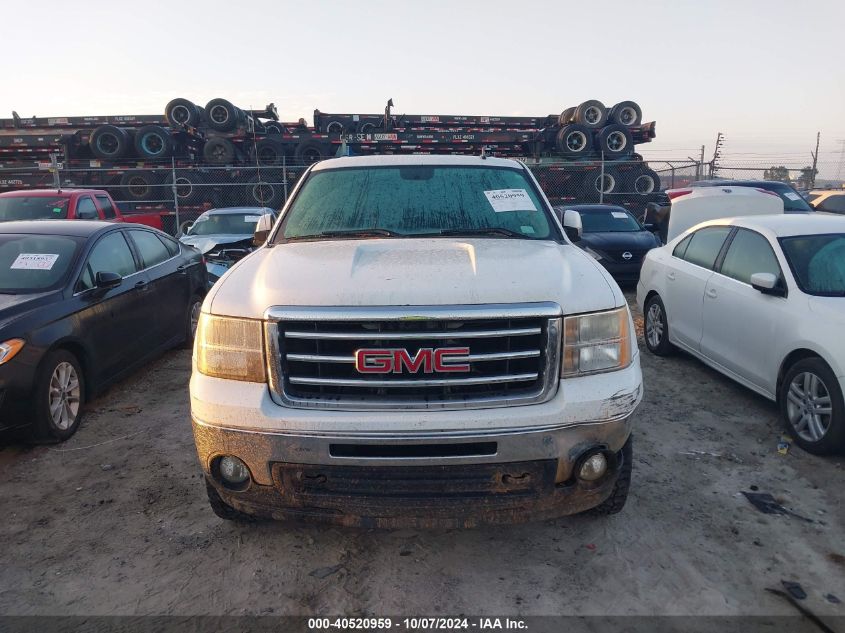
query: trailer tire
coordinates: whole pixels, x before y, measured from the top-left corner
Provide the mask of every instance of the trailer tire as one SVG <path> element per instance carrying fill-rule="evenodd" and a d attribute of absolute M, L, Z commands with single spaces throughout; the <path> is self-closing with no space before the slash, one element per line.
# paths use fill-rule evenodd
<path fill-rule="evenodd" d="M 257 141 L 250 151 L 250 158 L 252 163 L 256 162 L 261 165 L 280 165 L 284 162 L 285 152 L 285 146 L 274 138 L 268 137 Z"/>
<path fill-rule="evenodd" d="M 640 195 L 646 195 L 660 191 L 660 178 L 656 172 L 649 168 L 644 166 L 638 166 L 630 171 L 627 178 L 626 191 Z"/>
<path fill-rule="evenodd" d="M 285 193 L 283 184 L 278 183 L 280 179 L 269 177 L 265 173 L 263 177 L 255 176 L 250 179 L 247 191 L 247 195 L 250 205 L 254 203 L 256 206 L 267 207 L 277 210 L 281 207 L 284 200 Z"/>
<path fill-rule="evenodd" d="M 165 108 L 165 116 L 168 123 L 173 129 L 180 129 L 187 126 L 192 127 L 196 127 L 201 123 L 204 112 L 201 108 L 189 100 L 182 98 L 177 98 L 170 101 Z"/>
<path fill-rule="evenodd" d="M 373 133 L 381 124 L 381 119 L 363 119 L 358 122 L 356 128 L 356 132 L 362 134 Z"/>
<path fill-rule="evenodd" d="M 234 161 L 236 152 L 234 144 L 230 140 L 223 138 L 211 138 L 206 141 L 203 150 L 203 156 L 206 161 L 210 163 L 219 165 L 224 164 L 230 164 Z"/>
<path fill-rule="evenodd" d="M 558 132 L 555 139 L 555 145 L 559 153 L 567 157 L 574 158 L 582 158 L 590 154 L 593 148 L 593 140 L 591 130 L 585 126 L 577 124 L 570 124 L 561 128 Z"/>
<path fill-rule="evenodd" d="M 624 186 L 623 179 L 617 170 L 606 166 L 604 172 L 604 183 L 601 182 L 602 174 L 599 168 L 589 170 L 586 175 L 582 185 L 582 194 L 585 199 L 592 200 L 597 200 L 601 192 L 605 195 L 613 193 L 618 193 L 624 190 Z"/>
<path fill-rule="evenodd" d="M 285 133 L 285 128 L 281 123 L 274 121 L 269 121 L 264 123 L 265 132 L 269 135 L 281 135 Z"/>
<path fill-rule="evenodd" d="M 180 170 L 175 173 L 176 194 L 175 195 L 177 201 L 181 204 L 190 204 L 198 201 L 201 197 L 202 189 L 199 185 L 199 180 L 194 172 Z M 165 178 L 166 191 L 164 197 L 172 197 L 173 193 L 174 176 L 172 173 Z"/>
<path fill-rule="evenodd" d="M 601 128 L 607 121 L 608 112 L 604 104 L 597 100 L 588 100 L 576 107 L 573 117 L 574 122 L 594 129 Z"/>
<path fill-rule="evenodd" d="M 89 139 L 89 145 L 93 154 L 99 159 L 108 160 L 115 160 L 125 157 L 130 144 L 130 137 L 126 129 L 112 125 L 100 125 L 92 133 Z"/>
<path fill-rule="evenodd" d="M 611 124 L 601 129 L 596 136 L 595 144 L 600 151 L 604 152 L 605 158 L 610 159 L 614 159 L 623 157 L 632 153 L 634 146 L 633 138 L 629 129 L 623 125 L 615 124 Z"/>
<path fill-rule="evenodd" d="M 123 200 L 136 201 L 144 201 L 156 198 L 155 194 L 161 179 L 155 172 L 148 170 L 131 170 L 125 172 L 121 177 L 120 181 L 122 196 Z"/>
<path fill-rule="evenodd" d="M 312 140 L 306 140 L 297 145 L 294 155 L 297 160 L 302 164 L 309 165 L 328 157 L 329 153 L 328 148 L 322 143 Z"/>
<path fill-rule="evenodd" d="M 573 122 L 573 118 L 575 111 L 576 107 L 569 107 L 564 110 L 558 117 L 558 124 L 562 127 L 569 124 Z"/>
<path fill-rule="evenodd" d="M 614 105 L 610 110 L 608 118 L 610 122 L 622 125 L 628 127 L 639 125 L 642 120 L 642 111 L 640 107 L 636 102 L 630 101 L 623 101 Z"/>
<path fill-rule="evenodd" d="M 346 132 L 346 127 L 342 121 L 336 120 L 331 120 L 326 124 L 324 129 L 326 134 L 342 134 Z"/>
<path fill-rule="evenodd" d="M 209 127 L 217 131 L 226 132 L 234 130 L 245 121 L 246 116 L 244 112 L 227 100 L 220 98 L 216 98 L 208 102 L 205 107 L 206 116 L 206 120 Z"/>
<path fill-rule="evenodd" d="M 173 153 L 174 146 L 173 139 L 169 131 L 165 128 L 158 125 L 148 125 L 140 128 L 135 132 L 134 144 L 137 156 L 146 159 L 160 159 L 169 158 Z"/>

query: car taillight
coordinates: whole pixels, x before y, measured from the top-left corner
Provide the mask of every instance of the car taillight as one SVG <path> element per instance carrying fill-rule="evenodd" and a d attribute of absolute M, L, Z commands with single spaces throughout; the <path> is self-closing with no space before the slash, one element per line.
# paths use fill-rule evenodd
<path fill-rule="evenodd" d="M 666 193 L 670 200 L 673 200 L 679 197 L 692 193 L 692 189 L 686 189 L 682 190 L 667 190 Z"/>

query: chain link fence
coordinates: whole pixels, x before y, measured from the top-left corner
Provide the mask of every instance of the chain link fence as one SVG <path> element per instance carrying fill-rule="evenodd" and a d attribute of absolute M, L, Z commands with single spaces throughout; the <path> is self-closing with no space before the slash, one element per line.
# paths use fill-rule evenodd
<path fill-rule="evenodd" d="M 162 163 L 129 161 L 104 165 L 96 160 L 58 162 L 56 174 L 48 163 L 35 164 L 28 168 L 0 167 L 0 191 L 31 188 L 55 188 L 58 180 L 63 188 L 89 188 L 106 189 L 118 202 L 122 212 L 130 217 L 133 212 L 160 212 L 165 230 L 175 235 L 185 222 L 191 221 L 210 208 L 238 206 L 281 208 L 308 164 L 283 157 L 273 164 L 248 166 L 223 166 L 171 161 Z M 764 163 L 704 162 L 673 160 L 642 159 L 636 156 L 628 160 L 600 161 L 525 160 L 552 204 L 605 203 L 624 206 L 638 216 L 642 216 L 648 203 L 666 201 L 664 190 L 687 186 L 698 180 L 712 177 L 783 180 L 801 189 L 809 187 L 807 168 L 770 161 Z"/>

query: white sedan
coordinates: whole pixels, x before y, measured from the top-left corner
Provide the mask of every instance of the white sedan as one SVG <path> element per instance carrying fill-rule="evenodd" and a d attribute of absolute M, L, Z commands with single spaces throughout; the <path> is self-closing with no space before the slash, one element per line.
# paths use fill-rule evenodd
<path fill-rule="evenodd" d="M 662 247 L 650 251 L 644 261 L 637 290 L 637 300 L 645 319 L 646 348 L 658 355 L 666 355 L 679 347 L 732 379 L 778 403 L 785 422 L 796 442 L 811 453 L 824 454 L 845 449 L 845 267 L 845 218 L 820 213 L 729 218 L 699 224 Z"/>

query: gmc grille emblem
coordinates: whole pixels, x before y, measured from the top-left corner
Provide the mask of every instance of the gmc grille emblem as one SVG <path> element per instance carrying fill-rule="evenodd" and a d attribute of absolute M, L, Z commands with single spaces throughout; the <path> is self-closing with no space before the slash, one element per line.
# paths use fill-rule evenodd
<path fill-rule="evenodd" d="M 461 359 L 469 354 L 469 347 L 452 347 L 448 348 L 420 348 L 414 356 L 406 349 L 402 348 L 384 349 L 385 348 L 360 349 L 355 351 L 355 368 L 360 373 L 382 374 L 393 373 L 418 373 L 467 372 L 471 371 L 469 363 Z"/>

